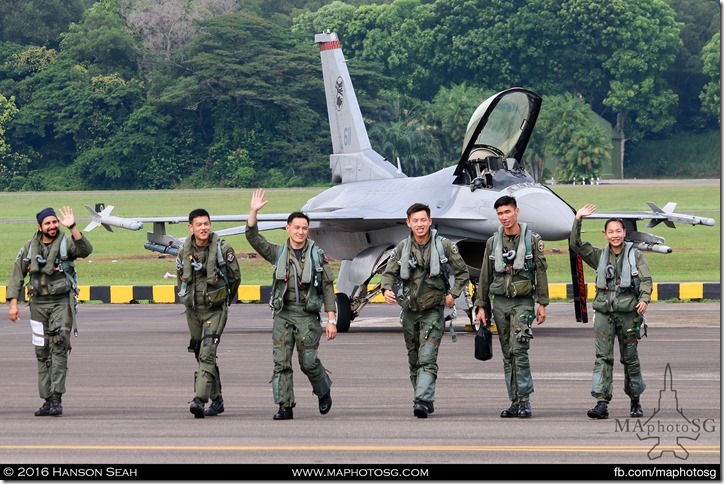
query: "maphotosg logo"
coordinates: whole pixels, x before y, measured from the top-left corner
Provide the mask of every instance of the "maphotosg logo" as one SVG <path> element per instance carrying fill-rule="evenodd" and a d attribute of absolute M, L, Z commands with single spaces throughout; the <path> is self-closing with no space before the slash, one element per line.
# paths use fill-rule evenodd
<path fill-rule="evenodd" d="M 669 452 L 675 457 L 685 461 L 690 455 L 685 446 L 689 441 L 697 441 L 702 433 L 717 432 L 716 421 L 712 419 L 690 418 L 684 414 L 677 397 L 677 391 L 673 389 L 673 381 L 671 367 L 667 364 L 664 375 L 664 388 L 659 393 L 658 403 L 651 416 L 647 420 L 635 419 L 616 420 L 616 432 L 635 433 L 640 441 L 650 441 L 652 447 L 647 454 L 650 460 L 660 459 L 664 453 Z"/>

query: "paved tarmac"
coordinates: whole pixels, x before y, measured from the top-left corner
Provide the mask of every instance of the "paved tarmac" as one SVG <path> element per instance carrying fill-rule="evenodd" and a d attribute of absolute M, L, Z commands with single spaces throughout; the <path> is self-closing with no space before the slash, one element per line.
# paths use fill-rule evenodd
<path fill-rule="evenodd" d="M 320 345 L 320 356 L 332 379 L 333 408 L 327 416 L 319 415 L 316 397 L 294 358 L 296 401 L 293 421 L 272 421 L 276 408 L 271 395 L 271 312 L 266 304 L 234 304 L 220 347 L 219 357 L 226 411 L 215 418 L 195 419 L 188 409 L 193 395 L 194 356 L 186 350 L 189 338 L 181 305 L 82 305 L 78 313 L 79 337 L 73 339 L 63 417 L 34 417 L 33 412 L 41 403 L 37 393 L 36 363 L 31 344 L 27 307 L 21 308 L 22 322 L 0 324 L 3 407 L 0 417 L 0 464 L 306 464 L 310 465 L 382 464 L 711 464 L 720 463 L 721 417 L 721 304 L 653 302 L 648 313 L 649 335 L 638 345 L 647 389 L 642 399 L 645 416 L 640 419 L 629 419 L 629 400 L 623 392 L 622 366 L 616 357 L 610 420 L 590 420 L 585 411 L 596 403 L 589 393 L 594 356 L 592 324 L 576 323 L 570 303 L 551 303 L 546 324 L 535 327 L 530 355 L 535 386 L 532 419 L 501 419 L 498 413 L 508 405 L 498 342 L 494 340 L 494 358 L 485 362 L 474 359 L 474 333 L 465 331 L 462 319 L 456 319 L 457 343 L 447 334 L 440 351 L 435 413 L 425 420 L 414 417 L 405 348 L 395 306 L 371 303 L 352 324 L 350 331 Z"/>

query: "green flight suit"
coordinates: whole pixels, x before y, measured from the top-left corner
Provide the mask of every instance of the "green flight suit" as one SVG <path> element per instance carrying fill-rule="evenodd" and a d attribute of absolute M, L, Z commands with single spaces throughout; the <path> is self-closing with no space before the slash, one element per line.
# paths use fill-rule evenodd
<path fill-rule="evenodd" d="M 531 233 L 531 253 L 533 266 L 527 266 L 531 269 L 515 270 L 512 265 L 507 265 L 503 271 L 496 271 L 495 257 L 512 250 L 519 252 L 525 241 L 521 240 L 523 230 L 511 240 L 507 235 L 500 236 L 498 243 L 502 243 L 502 250 L 496 250 L 494 237 L 488 238 L 481 268 L 480 280 L 476 291 L 475 306 L 483 308 L 490 304 L 500 343 L 506 384 L 509 400 L 514 404 L 527 401 L 534 388 L 529 356 L 530 340 L 525 338 L 521 341 L 516 337 L 516 333 L 530 328 L 535 316 L 535 303 L 546 307 L 549 303 L 547 272 L 547 263 L 543 253 L 544 243 L 536 232 Z M 517 285 L 528 288 L 521 293 L 511 290 Z"/>
<path fill-rule="evenodd" d="M 613 372 L 613 355 L 615 340 L 618 339 L 620 360 L 624 368 L 624 392 L 633 400 L 637 400 L 646 388 L 642 375 L 637 346 L 641 337 L 640 330 L 643 323 L 643 316 L 638 314 L 635 306 L 639 301 L 650 302 L 653 284 L 651 273 L 643 253 L 637 249 L 633 248 L 639 283 L 638 295 L 633 285 L 628 288 L 621 288 L 615 283 L 597 289 L 594 301 L 595 361 L 593 373 L 591 395 L 598 401 L 610 402 L 612 398 Z M 605 249 L 601 249 L 581 240 L 581 221 L 576 219 L 573 224 L 570 236 L 570 246 L 582 259 L 585 263 L 598 271 L 601 255 Z M 624 264 L 629 264 L 626 256 L 617 256 L 610 250 L 607 264 L 615 268 L 615 277 L 620 280 Z"/>
<path fill-rule="evenodd" d="M 178 283 L 183 284 L 184 279 L 188 278 L 186 296 L 180 297 L 186 308 L 185 313 L 191 340 L 189 351 L 193 351 L 199 365 L 195 372 L 194 385 L 195 398 L 204 403 L 222 398 L 222 387 L 219 368 L 217 362 L 217 351 L 228 317 L 228 304 L 237 295 L 241 277 L 239 265 L 233 248 L 216 234 L 212 232 L 208 245 L 201 247 L 197 246 L 193 235 L 188 237 L 186 243 L 190 243 L 189 248 L 180 248 L 177 260 Z M 228 286 L 218 270 L 219 264 L 216 244 L 218 244 L 225 264 L 228 281 Z M 199 268 L 186 268 L 187 275 L 185 277 L 183 261 L 191 255 Z M 210 295 L 216 291 L 224 296 L 228 296 L 228 300 L 212 302 Z"/>
<path fill-rule="evenodd" d="M 246 228 L 245 235 L 251 246 L 266 260 L 275 266 L 275 276 L 270 304 L 274 310 L 272 335 L 274 368 L 271 382 L 274 402 L 286 408 L 293 408 L 295 404 L 292 361 L 292 356 L 295 346 L 301 371 L 306 375 L 316 396 L 322 397 L 329 393 L 332 382 L 318 355 L 318 349 L 323 330 L 320 317 L 320 311 L 323 306 L 325 312 L 335 311 L 334 277 L 328 260 L 323 251 L 316 246 L 312 247 L 313 241 L 309 239 L 299 253 L 304 255 L 301 259 L 289 245 L 288 239 L 284 246 L 269 242 L 259 233 L 257 225 Z M 319 250 L 321 269 L 321 295 L 312 281 L 305 281 L 304 274 L 314 271 L 312 267 L 313 261 L 305 256 L 312 250 Z M 280 260 L 280 255 L 288 254 L 285 260 Z M 277 274 L 283 277 L 278 279 Z"/>
<path fill-rule="evenodd" d="M 451 268 L 454 281 L 451 288 L 442 267 L 438 274 L 431 274 L 431 255 L 438 252 L 435 240 L 436 232 L 432 230 L 430 239 L 422 246 L 416 243 L 412 236 L 398 243 L 391 255 L 381 276 L 381 290 L 394 290 L 393 286 L 401 282 L 401 289 L 397 296 L 397 302 L 402 308 L 402 322 L 404 339 L 407 351 L 409 372 L 414 395 L 414 403 L 421 402 L 431 404 L 435 399 L 436 381 L 438 374 L 438 361 L 439 347 L 445 331 L 444 302 L 446 294 L 451 294 L 455 299 L 469 286 L 469 276 L 467 266 L 456 245 L 446 238 L 441 239 L 444 254 L 438 254 L 438 258 L 447 258 L 447 266 Z M 410 265 L 409 278 L 401 278 L 401 259 L 407 260 L 404 255 L 406 243 L 408 244 Z"/>
<path fill-rule="evenodd" d="M 55 239 L 51 244 L 43 244 L 40 230 L 21 249 L 16 258 L 6 293 L 6 300 L 15 299 L 19 301 L 24 299 L 24 279 L 29 275 L 28 289 L 30 312 L 30 319 L 43 323 L 44 345 L 35 347 L 38 370 L 38 388 L 40 397 L 46 400 L 54 395 L 61 396 L 66 392 L 66 383 L 68 367 L 68 356 L 71 349 L 70 333 L 75 324 L 75 313 L 77 302 L 77 293 L 61 268 L 60 253 L 60 245 L 64 234 L 60 229 Z M 75 241 L 72 236 L 67 236 L 67 257 L 69 261 L 86 257 L 92 253 L 93 248 L 89 240 L 84 236 Z"/>

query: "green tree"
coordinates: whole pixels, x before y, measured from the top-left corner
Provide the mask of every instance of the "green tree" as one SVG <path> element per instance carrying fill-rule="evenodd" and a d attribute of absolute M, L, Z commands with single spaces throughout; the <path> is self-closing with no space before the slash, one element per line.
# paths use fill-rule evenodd
<path fill-rule="evenodd" d="M 131 34 L 119 12 L 118 0 L 103 0 L 96 3 L 90 8 L 84 12 L 80 22 L 71 24 L 67 32 L 62 33 L 60 47 L 64 54 L 72 58 L 79 63 L 87 67 L 93 66 L 97 71 L 114 72 L 127 79 L 137 74 L 142 53 L 138 41 Z"/>
<path fill-rule="evenodd" d="M 142 82 L 132 79 L 127 81 L 117 74 L 101 74 L 78 64 L 61 52 L 55 60 L 38 72 L 21 80 L 17 85 L 20 98 L 26 100 L 12 125 L 13 138 L 34 151 L 34 166 L 40 169 L 50 164 L 56 169 L 71 164 L 86 150 L 102 148 L 124 124 L 130 114 L 143 103 L 145 94 Z M 101 184 L 122 179 L 124 173 L 120 166 L 102 163 L 107 178 L 95 180 Z"/>
<path fill-rule="evenodd" d="M 720 73 L 721 59 L 720 33 L 717 32 L 702 50 L 701 58 L 703 65 L 703 72 L 710 80 L 704 87 L 699 97 L 702 103 L 702 110 L 708 114 L 715 117 L 720 125 L 721 101 L 720 97 L 721 87 Z"/>
<path fill-rule="evenodd" d="M 251 158 L 251 163 L 265 174 L 272 168 L 280 169 L 289 179 L 300 177 L 309 184 L 328 179 L 327 157 L 329 141 L 326 120 L 319 113 L 327 113 L 320 84 L 318 53 L 307 38 L 301 44 L 285 30 L 248 14 L 229 14 L 212 18 L 203 24 L 202 33 L 172 58 L 181 68 L 169 73 L 165 84 L 152 86 L 151 99 L 161 110 L 177 118 L 192 121 L 207 150 L 213 146 L 213 151 L 202 154 L 206 174 L 220 172 L 208 169 L 215 164 L 221 166 L 240 149 L 246 151 Z"/>
<path fill-rule="evenodd" d="M 14 42 L 20 44 L 32 44 L 53 47 L 57 47 L 60 34 L 66 30 L 71 23 L 80 19 L 84 10 L 92 4 L 95 0 L 0 0 L 0 40 Z"/>
<path fill-rule="evenodd" d="M 699 96 L 705 85 L 710 79 L 704 72 L 701 54 L 704 47 L 721 28 L 721 3 L 710 0 L 666 0 L 676 13 L 676 20 L 681 23 L 681 29 L 680 36 L 682 43 L 675 60 L 671 67 L 662 74 L 669 85 L 679 97 L 679 102 L 675 114 L 677 130 L 703 130 L 717 127 L 718 117 L 708 116 L 706 110 L 702 109 L 701 101 Z"/>
<path fill-rule="evenodd" d="M 28 46 L 23 49 L 11 54 L 4 63 L 4 67 L 10 76 L 20 79 L 34 74 L 41 71 L 53 63 L 58 55 L 56 49 L 49 49 L 44 46 Z"/>
<path fill-rule="evenodd" d="M 476 108 L 494 92 L 477 86 L 469 86 L 465 83 L 440 88 L 429 107 L 427 124 L 434 127 L 443 157 L 446 161 L 445 165 L 457 163 L 463 148 L 462 144 L 467 130 L 467 125 Z"/>
<path fill-rule="evenodd" d="M 562 183 L 585 180 L 591 181 L 600 177 L 603 162 L 610 159 L 610 153 L 613 148 L 610 138 L 591 117 L 591 110 L 581 97 L 568 94 L 545 97 L 536 126 L 538 133 L 546 133 L 541 137 L 536 138 L 536 144 L 526 155 L 527 164 L 542 168 L 548 160 L 556 160 L 559 165 L 554 175 Z M 543 164 L 538 160 L 543 155 Z"/>
<path fill-rule="evenodd" d="M 192 169 L 192 157 L 187 155 L 193 151 L 188 147 L 194 145 L 193 140 L 188 139 L 188 133 L 174 131 L 172 127 L 172 117 L 158 111 L 154 106 L 142 105 L 128 116 L 120 129 L 116 129 L 106 142 L 82 151 L 70 170 L 84 180 L 85 188 L 124 189 L 163 189 L 174 188 Z"/>
<path fill-rule="evenodd" d="M 22 183 L 27 175 L 30 161 L 28 157 L 14 151 L 6 138 L 6 126 L 14 116 L 19 112 L 15 105 L 13 97 L 7 98 L 0 93 L 0 185 L 4 190 L 11 189 L 17 190 L 22 188 Z"/>
<path fill-rule="evenodd" d="M 369 135 L 371 143 L 376 150 L 388 158 L 395 166 L 399 158 L 402 171 L 409 176 L 417 176 L 429 174 L 443 167 L 445 162 L 440 155 L 439 144 L 430 126 L 426 122 L 428 117 L 425 105 L 414 99 L 390 93 L 386 93 L 383 98 L 387 103 L 386 108 L 378 113 L 379 121 L 375 121 L 369 129 Z"/>
<path fill-rule="evenodd" d="M 307 38 L 312 38 L 314 34 L 329 30 L 337 33 L 340 38 L 345 42 L 344 50 L 346 55 L 352 54 L 354 50 L 352 45 L 347 45 L 348 40 L 346 27 L 350 24 L 357 12 L 357 8 L 351 4 L 336 0 L 326 5 L 325 5 L 314 11 L 308 11 L 300 14 L 294 18 L 290 27 L 291 32 L 295 33 Z"/>

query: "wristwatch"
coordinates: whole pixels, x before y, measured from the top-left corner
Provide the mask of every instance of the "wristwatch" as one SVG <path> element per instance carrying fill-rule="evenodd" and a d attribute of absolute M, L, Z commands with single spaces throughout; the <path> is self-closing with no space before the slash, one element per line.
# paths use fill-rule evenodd
<path fill-rule="evenodd" d="M 336 327 L 336 320 L 329 320 L 328 323 L 329 324 L 335 325 Z"/>

